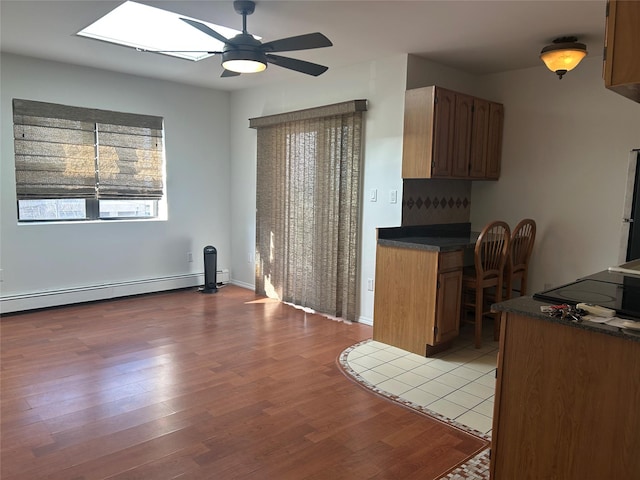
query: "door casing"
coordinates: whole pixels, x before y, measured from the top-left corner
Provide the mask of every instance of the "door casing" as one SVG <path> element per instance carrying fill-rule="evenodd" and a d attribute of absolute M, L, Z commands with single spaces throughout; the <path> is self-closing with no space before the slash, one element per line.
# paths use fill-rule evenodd
<path fill-rule="evenodd" d="M 622 218 L 622 229 L 618 265 L 622 264 L 640 257 L 640 153 L 640 149 L 633 149 L 630 154 L 625 199 L 625 203 Z"/>

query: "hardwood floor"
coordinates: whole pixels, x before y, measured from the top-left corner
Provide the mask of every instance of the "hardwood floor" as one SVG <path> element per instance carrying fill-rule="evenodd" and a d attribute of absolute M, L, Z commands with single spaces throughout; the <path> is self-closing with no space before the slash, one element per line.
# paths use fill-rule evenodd
<path fill-rule="evenodd" d="M 3 480 L 34 479 L 66 480 L 111 479 L 435 479 L 486 446 L 479 439 L 379 397 L 347 378 L 338 368 L 336 358 L 347 347 L 372 335 L 371 326 L 333 321 L 256 296 L 252 291 L 229 285 L 211 296 L 187 290 L 3 316 L 0 323 L 1 343 L 1 476 Z"/>

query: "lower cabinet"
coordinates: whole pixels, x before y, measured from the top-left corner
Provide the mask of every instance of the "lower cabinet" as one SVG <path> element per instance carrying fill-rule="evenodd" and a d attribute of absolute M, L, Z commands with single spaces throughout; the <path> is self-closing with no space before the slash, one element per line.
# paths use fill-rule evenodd
<path fill-rule="evenodd" d="M 458 335 L 459 327 L 462 280 L 463 251 L 442 252 L 418 249 L 378 245 L 376 256 L 376 279 L 375 286 L 373 339 L 424 356 L 445 346 Z"/>
<path fill-rule="evenodd" d="M 617 337 L 580 328 L 578 324 L 566 325 L 515 313 L 503 313 L 501 329 L 492 435 L 490 478 L 494 480 L 509 480 L 640 479 L 640 343 L 632 337 Z"/>
<path fill-rule="evenodd" d="M 432 341 L 427 341 L 427 343 L 434 346 L 441 343 L 449 341 L 457 337 L 459 332 L 461 302 L 462 274 L 461 261 L 460 266 L 454 270 L 444 271 L 439 271 L 438 276 L 437 291 L 436 312 L 434 334 Z M 440 254 L 440 258 L 444 255 L 452 255 L 450 254 Z"/>

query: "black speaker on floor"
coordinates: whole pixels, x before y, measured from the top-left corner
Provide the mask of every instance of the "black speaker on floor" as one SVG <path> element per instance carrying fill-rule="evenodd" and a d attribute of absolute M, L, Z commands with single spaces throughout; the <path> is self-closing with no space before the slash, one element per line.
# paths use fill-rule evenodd
<path fill-rule="evenodd" d="M 206 246 L 204 249 L 204 285 L 200 292 L 205 293 L 216 293 L 218 289 L 217 286 L 217 251 L 215 247 L 211 246 Z"/>

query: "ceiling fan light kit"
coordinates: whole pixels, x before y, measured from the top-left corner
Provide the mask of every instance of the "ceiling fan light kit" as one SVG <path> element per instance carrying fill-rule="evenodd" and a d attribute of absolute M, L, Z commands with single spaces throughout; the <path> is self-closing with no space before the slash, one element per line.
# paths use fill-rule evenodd
<path fill-rule="evenodd" d="M 222 66 L 227 70 L 238 73 L 255 73 L 263 71 L 267 68 L 267 59 L 264 53 L 260 49 L 261 43 L 251 35 L 245 33 L 236 35 L 232 40 L 233 44 L 225 44 L 222 55 Z"/>
<path fill-rule="evenodd" d="M 223 77 L 235 76 L 244 73 L 257 73 L 265 70 L 268 63 L 310 75 L 317 76 L 325 72 L 329 67 L 297 59 L 270 54 L 273 52 L 279 52 L 320 48 L 332 46 L 331 41 L 320 33 L 312 33 L 263 43 L 248 32 L 246 26 L 246 17 L 254 12 L 256 4 L 252 1 L 242 0 L 234 0 L 234 10 L 243 17 L 243 28 L 241 33 L 229 39 L 202 23 L 191 19 L 180 18 L 185 22 L 204 33 L 224 43 L 223 52 L 213 52 L 222 55 Z"/>
<path fill-rule="evenodd" d="M 229 56 L 226 60 L 224 55 L 223 58 L 222 65 L 224 69 L 232 72 L 241 73 L 258 73 L 264 71 L 267 67 L 267 63 L 258 60 L 254 60 L 243 58 L 234 59 Z"/>
<path fill-rule="evenodd" d="M 560 80 L 569 71 L 573 70 L 588 53 L 585 44 L 577 42 L 577 38 L 573 36 L 560 37 L 555 39 L 552 44 L 543 48 L 540 54 L 540 58 L 546 64 L 547 68 L 558 75 Z"/>

